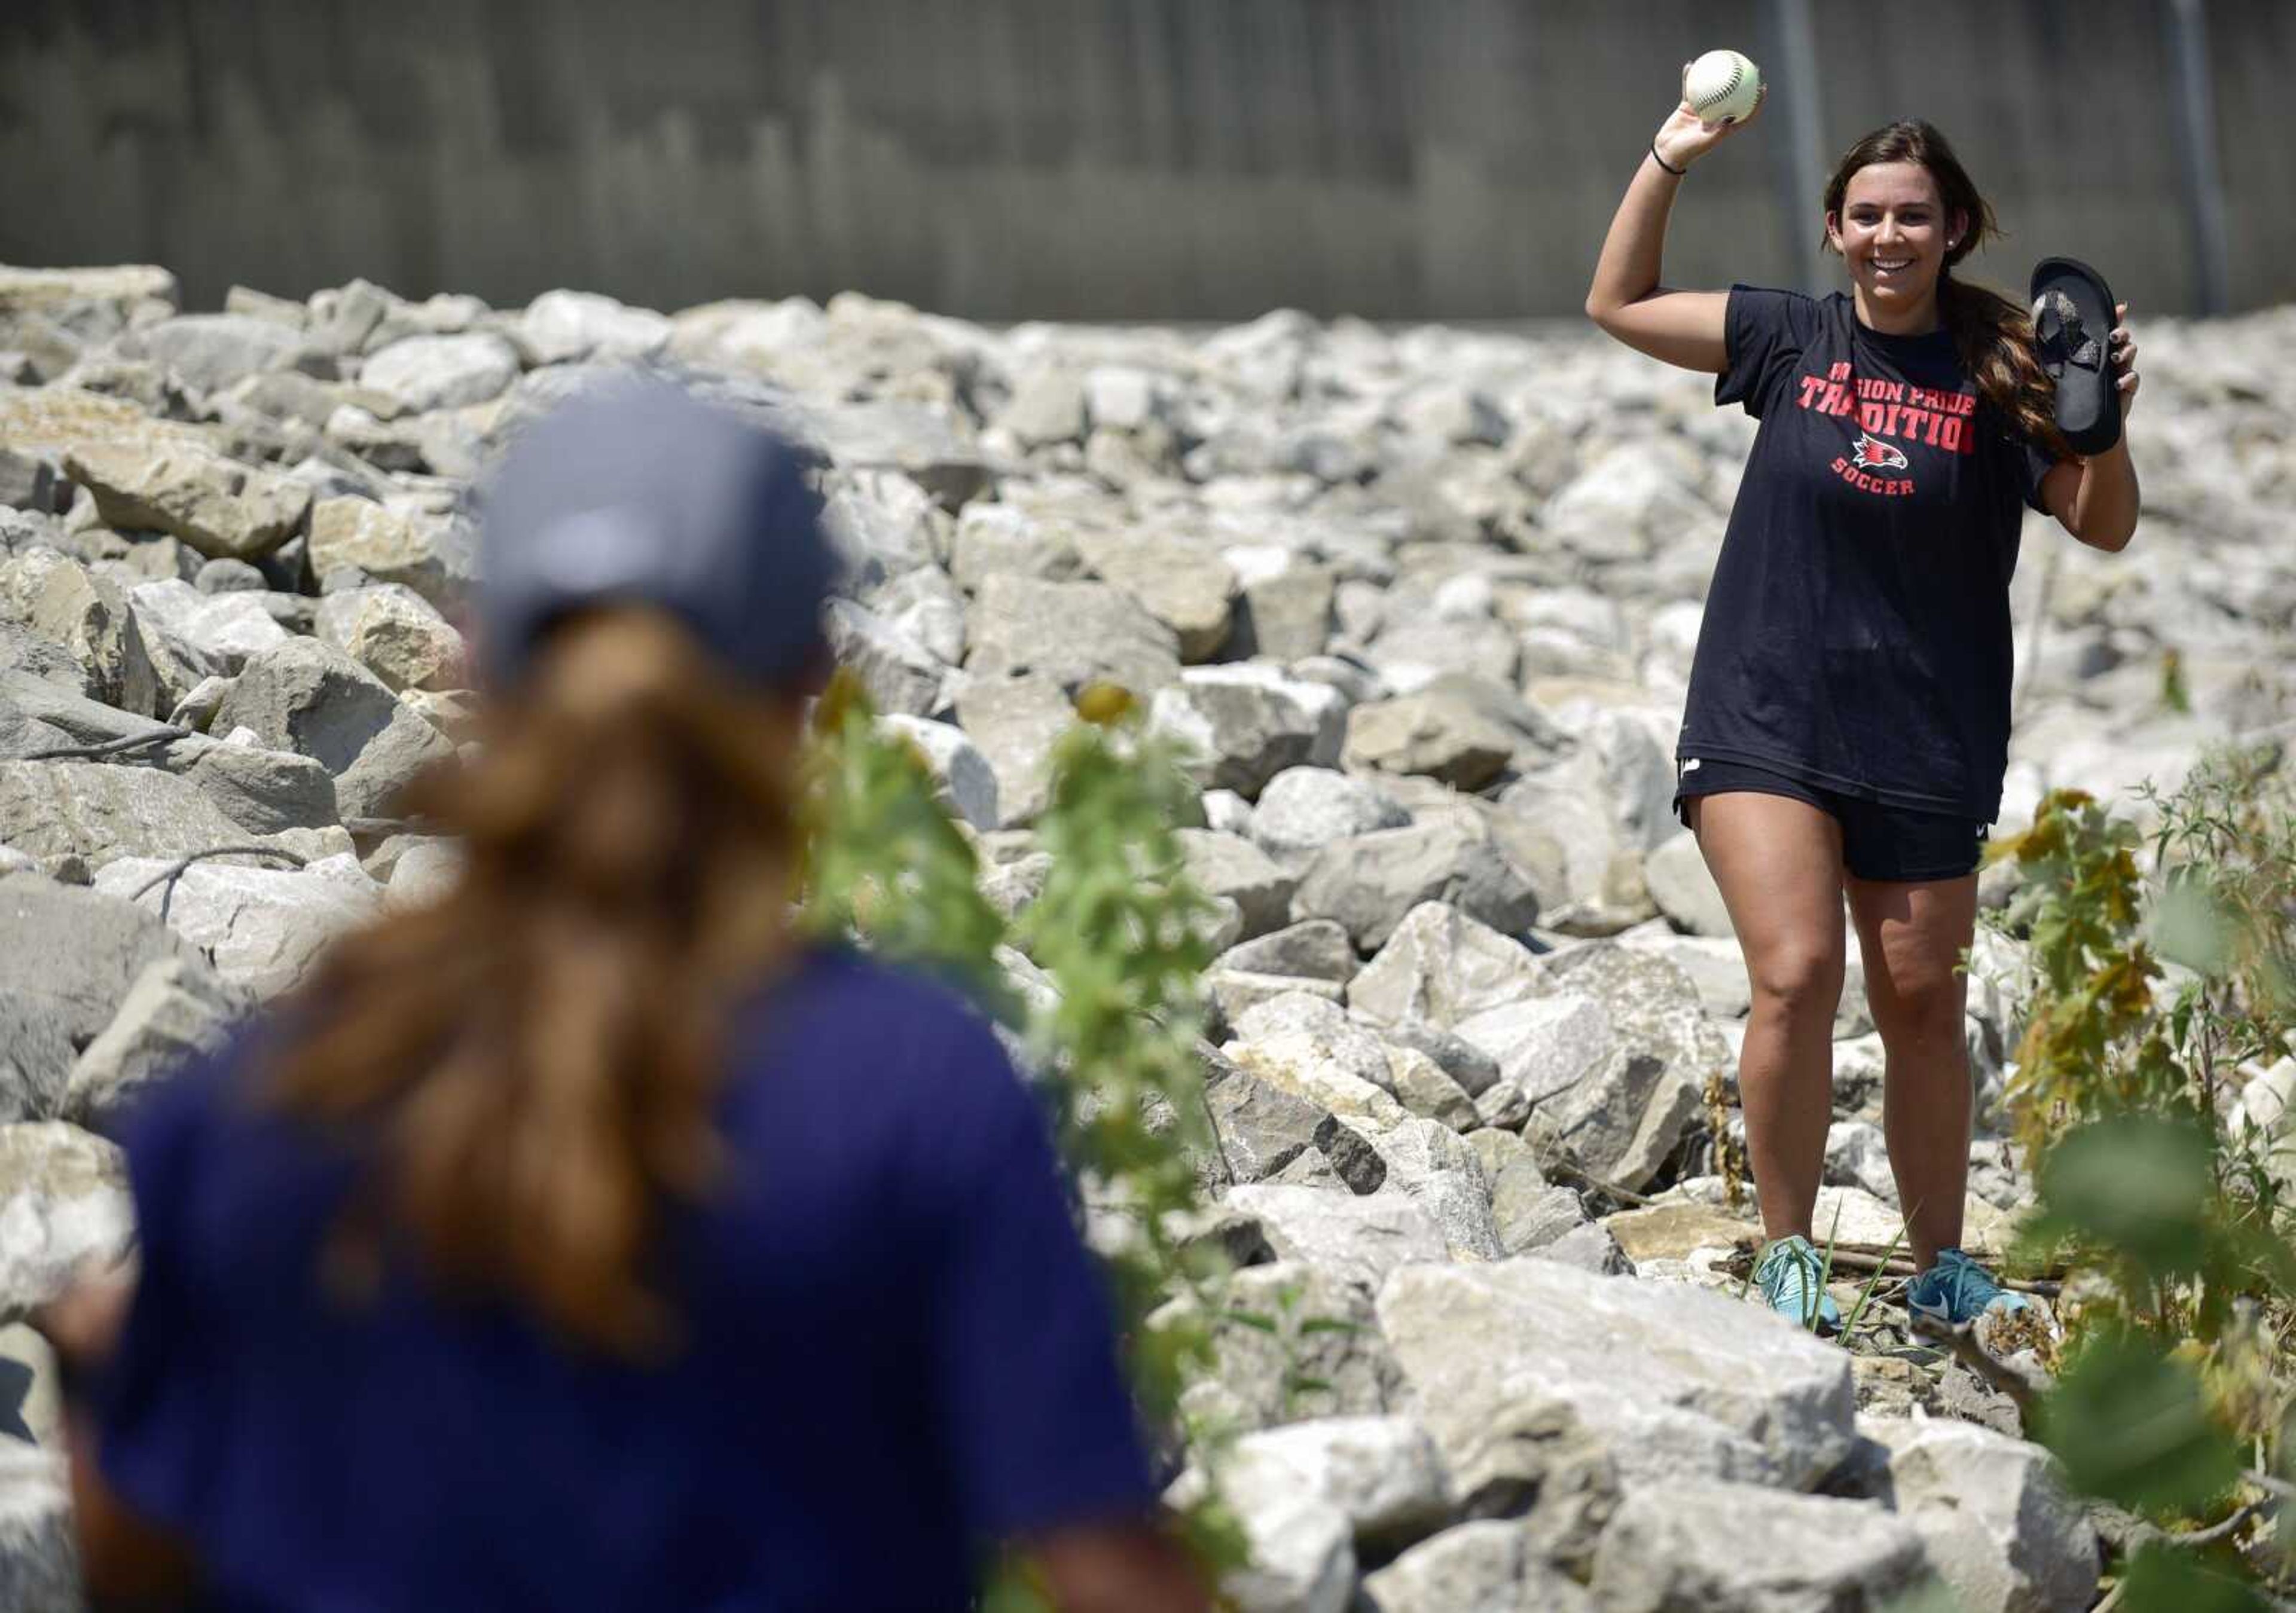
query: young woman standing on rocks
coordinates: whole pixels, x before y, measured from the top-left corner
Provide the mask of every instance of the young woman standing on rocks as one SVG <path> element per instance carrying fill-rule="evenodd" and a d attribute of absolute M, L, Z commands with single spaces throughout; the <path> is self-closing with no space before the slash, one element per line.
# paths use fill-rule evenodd
<path fill-rule="evenodd" d="M 2013 659 L 2007 594 L 2025 504 L 2051 515 L 2079 542 L 2117 552 L 2134 533 L 2139 494 L 2126 441 L 2086 462 L 2063 450 L 2024 314 L 2003 297 L 1954 278 L 1951 269 L 1997 230 L 1992 214 L 1940 134 L 1923 121 L 1895 122 L 1858 140 L 1834 171 L 1824 198 L 1825 243 L 1845 260 L 1851 290 L 1821 299 L 1739 285 L 1726 292 L 1677 291 L 1660 283 L 1667 215 L 1687 171 L 1734 128 L 1704 123 L 1685 104 L 1660 126 L 1609 229 L 1586 307 L 1603 330 L 1643 353 L 1718 377 L 1717 403 L 1741 402 L 1760 422 L 1708 596 L 1678 749 L 1677 806 L 1722 893 L 1745 958 L 1752 998 L 1739 1071 L 1749 1153 L 1767 1239 L 1756 1273 L 1769 1305 L 1803 1322 L 1839 1326 L 1810 1238 L 1831 1108 L 1831 1026 L 1845 974 L 1844 894 L 1858 931 L 1872 1015 L 1886 1051 L 1884 1130 L 1917 1266 L 1907 1303 L 1954 1323 L 2025 1304 L 1960 1251 L 1972 1106 L 1958 958 L 1972 937 L 1980 846 L 1997 814 L 2005 764 Z M 2124 416 L 2138 386 L 2129 332 L 2116 327 L 2110 340 Z"/>
<path fill-rule="evenodd" d="M 986 1549 L 1005 1542 L 1034 1556 L 1064 1609 L 1193 1609 L 1207 1605 L 1186 1556 L 1161 1533 L 1097 1273 L 1072 1224 L 1043 1119 L 984 1022 L 936 989 L 792 937 L 793 776 L 805 701 L 825 659 L 816 623 L 832 569 L 815 497 L 781 441 L 657 383 L 579 402 L 530 430 L 489 490 L 478 646 L 496 700 L 483 755 L 427 803 L 465 845 L 468 866 L 451 895 L 347 940 L 280 1017 L 161 1088 L 127 1139 L 143 1266 L 123 1316 L 89 1298 L 58 1319 L 59 1349 L 86 1379 L 72 1421 L 84 1564 L 98 1604 L 248 1609 L 963 1609 Z"/>

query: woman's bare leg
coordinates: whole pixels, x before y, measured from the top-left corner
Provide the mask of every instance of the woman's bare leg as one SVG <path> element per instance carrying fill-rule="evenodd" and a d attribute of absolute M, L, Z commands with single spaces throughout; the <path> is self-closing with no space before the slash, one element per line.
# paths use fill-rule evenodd
<path fill-rule="evenodd" d="M 1799 799 L 1730 790 L 1686 802 L 1691 825 L 1732 919 L 1747 967 L 1752 1003 L 1739 1066 L 1739 1084 L 1757 1199 L 1767 1237 L 1808 1236 L 1832 1112 L 1832 1028 L 1844 976 L 1841 841 L 1839 824 L 1829 815 Z"/>
<path fill-rule="evenodd" d="M 1901 1204 L 1912 1218 L 1909 1235 L 1917 1266 L 1930 1267 L 1940 1249 L 1958 1247 L 1962 1237 L 1972 1101 L 1964 1028 L 1966 981 L 1956 967 L 1973 934 L 1977 880 L 1974 875 L 1936 881 L 1869 881 L 1850 876 L 1846 883 L 1864 956 L 1867 1000 L 1885 1052 L 1884 1130 Z"/>

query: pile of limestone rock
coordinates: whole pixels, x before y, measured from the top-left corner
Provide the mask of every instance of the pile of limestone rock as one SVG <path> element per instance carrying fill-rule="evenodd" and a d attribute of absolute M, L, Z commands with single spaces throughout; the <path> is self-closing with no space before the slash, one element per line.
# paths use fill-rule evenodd
<path fill-rule="evenodd" d="M 1221 954 L 1206 983 L 1216 1237 L 1244 1264 L 1196 1412 L 1242 1432 L 1225 1477 L 1258 1559 L 1233 1589 L 1252 1609 L 1867 1608 L 1942 1573 L 1970 1609 L 2082 1608 L 2095 1585 L 2096 1538 L 2002 1397 L 1908 1332 L 1884 1295 L 1848 1350 L 1736 1301 L 1753 1223 L 1723 1177 L 1738 1131 L 1733 1065 L 1748 992 L 1726 914 L 1670 808 L 1673 742 L 1704 588 L 1753 425 L 1685 377 L 1580 332 L 1391 332 L 1283 313 L 1217 332 L 976 325 L 863 298 L 712 304 L 668 316 L 569 291 L 503 311 L 463 296 L 410 302 L 362 281 L 296 302 L 237 290 L 222 314 L 185 315 L 163 269 L 0 270 L 0 1381 L 20 1391 L 0 1455 L 0 1603 L 68 1604 L 52 1374 L 22 1316 L 80 1263 L 133 1247 L 110 1127 L 137 1087 L 304 972 L 330 936 L 453 878 L 455 848 L 393 815 L 398 787 L 465 741 L 472 479 L 524 421 L 628 364 L 660 367 L 814 444 L 847 572 L 828 631 L 889 725 L 914 741 L 981 848 L 984 889 L 1014 913 L 1042 886 L 1046 755 L 1086 683 L 1124 684 L 1195 757 L 1206 826 L 1185 831 L 1192 870 L 1218 899 Z M 2005 820 L 2054 786 L 2170 782 L 2215 738 L 2284 734 L 2296 554 L 2272 538 L 2296 484 L 2296 310 L 2146 333 L 2147 392 L 2135 430 L 2147 524 L 2127 556 L 2094 556 L 2033 520 L 2017 594 L 2026 674 Z M 1846 1246 L 1886 1245 L 1899 1225 L 1878 1124 L 1882 1072 L 1852 942 L 1820 1222 Z M 1987 938 L 1967 1028 L 1984 1129 L 1974 1149 L 1970 1242 L 1997 1249 L 2030 1188 L 1995 1127 L 2017 1015 L 2015 943 Z"/>

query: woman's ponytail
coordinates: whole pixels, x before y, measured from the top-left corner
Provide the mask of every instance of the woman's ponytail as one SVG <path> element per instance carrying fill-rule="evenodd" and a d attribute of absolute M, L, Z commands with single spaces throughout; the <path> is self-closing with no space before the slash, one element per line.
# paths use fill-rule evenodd
<path fill-rule="evenodd" d="M 468 861 L 456 886 L 435 905 L 399 913 L 339 945 L 289 1011 L 291 1032 L 271 1060 L 269 1093 L 286 1112 L 377 1140 L 365 1180 L 329 1252 L 329 1270 L 376 1274 L 388 1231 L 402 1233 L 430 1274 L 457 1288 L 506 1294 L 573 1339 L 622 1354 L 645 1354 L 675 1342 L 675 1318 L 645 1269 L 664 1199 L 699 1195 L 718 1164 L 712 1118 L 729 1011 L 787 956 L 796 839 L 791 762 L 800 719 L 795 698 L 766 696 L 715 664 L 676 619 L 646 609 L 609 609 L 561 626 L 494 718 L 476 763 L 427 782 L 411 801 L 462 839 Z"/>

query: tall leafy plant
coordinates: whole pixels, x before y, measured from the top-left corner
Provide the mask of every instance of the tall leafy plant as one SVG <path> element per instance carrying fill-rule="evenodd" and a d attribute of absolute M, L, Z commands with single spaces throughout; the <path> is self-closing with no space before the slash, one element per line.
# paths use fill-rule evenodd
<path fill-rule="evenodd" d="M 1197 797 L 1168 747 L 1145 736 L 1131 699 L 1117 689 L 1088 690 L 1078 704 L 1083 719 L 1058 741 L 1052 754 L 1050 806 L 1036 824 L 1037 844 L 1053 858 L 1042 891 L 1013 926 L 980 894 L 976 850 L 940 802 L 922 756 L 877 727 L 857 685 L 842 675 L 819 706 L 807 776 L 808 854 L 802 921 L 811 933 L 850 938 L 878 954 L 951 978 L 1026 1039 L 1062 1153 L 1095 1217 L 1095 1238 L 1113 1291 L 1136 1395 L 1148 1425 L 1177 1435 L 1182 1391 L 1214 1363 L 1210 1334 L 1200 1318 L 1217 1313 L 1217 1264 L 1186 1237 L 1201 1209 L 1195 1161 L 1212 1147 L 1197 1057 L 1200 977 L 1210 958 L 1210 902 L 1187 880 L 1177 828 L 1197 815 Z M 1218 1498 L 1216 1437 L 1191 1429 L 1193 1451 L 1214 1479 L 1184 1517 L 1200 1555 L 1215 1570 L 1242 1560 L 1242 1539 Z M 990 1613 L 1018 1613 L 1044 1605 L 1022 1563 L 1003 1565 L 982 1601 Z M 1033 1011 L 1009 983 L 998 954 L 1010 942 L 1048 976 L 1054 992 Z"/>
<path fill-rule="evenodd" d="M 2060 1457 L 2074 1486 L 2169 1525 L 2213 1519 L 2204 1527 L 2155 1538 L 2126 1564 L 2118 1604 L 2128 1609 L 2258 1607 L 2257 1581 L 2276 1571 L 2250 1523 L 2282 1494 L 2290 1400 L 2287 1339 L 2296 1329 L 2296 1277 L 2271 1138 L 2252 1124 L 2230 1124 L 2235 1077 L 2288 1052 L 2296 1021 L 2290 960 L 2296 902 L 2296 822 L 2269 756 L 2230 754 L 2207 759 L 2172 796 L 2151 792 L 2150 874 L 2137 865 L 2147 838 L 2084 793 L 2062 791 L 2042 801 L 2031 829 L 2000 849 L 2019 863 L 2023 883 L 2006 923 L 2027 936 L 2030 1001 L 2010 1096 L 2019 1134 L 2037 1173 L 2040 1210 L 2027 1230 L 2028 1249 L 2068 1262 L 2071 1339 L 2063 1378 L 2042 1404 L 2037 1432 Z"/>

